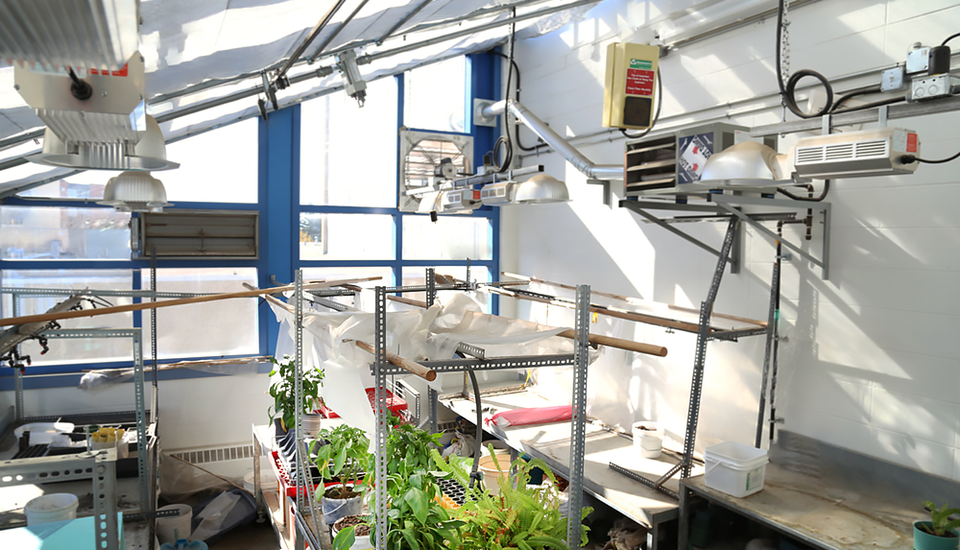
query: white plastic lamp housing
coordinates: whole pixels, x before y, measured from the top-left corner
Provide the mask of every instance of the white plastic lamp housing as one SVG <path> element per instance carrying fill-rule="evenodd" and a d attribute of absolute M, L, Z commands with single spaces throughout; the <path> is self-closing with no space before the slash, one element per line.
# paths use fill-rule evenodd
<path fill-rule="evenodd" d="M 516 188 L 514 202 L 521 204 L 546 204 L 564 202 L 570 202 L 569 194 L 565 183 L 547 174 L 540 173 L 518 184 Z"/>
<path fill-rule="evenodd" d="M 162 212 L 162 208 L 171 204 L 167 202 L 165 189 L 161 181 L 151 176 L 148 172 L 140 171 L 125 171 L 109 180 L 104 190 L 104 197 L 98 204 L 113 206 L 117 211 L 126 212 Z"/>
<path fill-rule="evenodd" d="M 127 143 L 103 143 L 83 142 L 69 146 L 48 128 L 45 132 L 43 152 L 26 158 L 32 162 L 47 165 L 79 169 L 100 170 L 135 170 L 156 171 L 173 169 L 179 167 L 179 163 L 166 160 L 165 143 L 161 129 L 153 117 L 145 115 L 145 131 L 138 142 L 131 148 Z"/>

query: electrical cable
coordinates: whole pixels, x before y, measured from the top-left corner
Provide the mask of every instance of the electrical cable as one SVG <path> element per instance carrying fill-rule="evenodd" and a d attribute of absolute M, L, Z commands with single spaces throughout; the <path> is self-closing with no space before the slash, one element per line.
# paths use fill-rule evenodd
<path fill-rule="evenodd" d="M 779 0 L 778 4 L 776 58 L 777 81 L 783 103 L 792 113 L 801 118 L 814 118 L 829 113 L 833 102 L 833 90 L 828 79 L 816 71 L 805 69 L 798 71 L 791 75 L 785 85 L 783 78 L 782 55 L 783 31 L 784 3 L 788 0 Z M 803 78 L 808 76 L 815 78 L 821 82 L 827 94 L 825 106 L 815 113 L 808 113 L 801 110 L 796 102 L 795 91 L 798 82 Z"/>
<path fill-rule="evenodd" d="M 470 484 L 469 488 L 473 488 L 476 482 L 481 476 L 478 470 L 481 455 L 483 431 L 481 426 L 483 425 L 479 384 L 473 369 L 466 367 L 466 371 L 470 378 L 474 393 L 474 400 L 476 411 L 476 432 L 474 445 L 475 449 L 474 457 L 470 475 Z M 458 353 L 462 358 L 464 354 Z"/>
<path fill-rule="evenodd" d="M 840 97 L 832 106 L 830 110 L 831 113 L 836 112 L 839 107 L 847 100 L 857 96 L 875 93 L 881 93 L 881 87 L 878 85 L 866 89 L 850 92 L 840 96 Z"/>
<path fill-rule="evenodd" d="M 509 108 L 504 111 L 504 120 L 505 130 L 503 134 L 499 137 L 494 146 L 494 165 L 497 173 L 503 173 L 507 171 L 512 163 L 513 157 L 513 146 L 510 134 Z M 515 23 L 511 22 L 509 44 L 510 50 L 508 60 L 508 76 L 505 89 L 508 103 L 509 101 L 509 91 L 511 87 L 513 70 L 512 70 L 515 42 Z M 499 161 L 499 151 L 501 147 L 505 147 L 505 152 L 502 162 Z M 512 17 L 515 18 L 516 10 L 514 7 L 512 13 Z"/>
<path fill-rule="evenodd" d="M 960 37 L 960 33 L 955 33 L 955 34 L 949 36 L 949 37 L 945 38 L 941 44 L 941 46 L 946 46 L 948 42 L 955 38 Z"/>
<path fill-rule="evenodd" d="M 621 128 L 620 131 L 622 135 L 629 139 L 638 139 L 644 137 L 650 133 L 658 121 L 660 116 L 662 104 L 662 81 L 659 64 L 658 64 L 656 77 L 658 90 L 657 93 L 657 105 L 654 116 L 649 127 L 638 135 L 632 135 L 625 129 Z"/>
<path fill-rule="evenodd" d="M 911 155 L 904 155 L 899 158 L 900 162 L 907 164 L 918 162 L 932 164 L 940 164 L 949 162 L 960 158 L 960 152 L 957 153 L 948 158 L 940 159 L 925 159 Z"/>
<path fill-rule="evenodd" d="M 512 70 L 516 73 L 515 100 L 519 103 L 520 101 L 521 83 L 521 73 L 518 65 L 515 61 L 510 59 L 507 55 L 497 51 L 491 50 L 489 53 L 503 57 L 511 62 Z M 521 141 L 520 134 L 519 125 L 514 125 L 514 135 L 515 145 L 521 150 L 527 152 L 532 152 L 536 151 L 541 147 L 545 147 L 546 143 L 542 143 L 529 147 L 525 146 Z"/>
<path fill-rule="evenodd" d="M 794 194 L 782 188 L 777 188 L 778 192 L 796 201 L 809 202 L 820 202 L 824 200 L 829 192 L 830 188 L 830 180 L 824 180 L 824 188 L 819 196 L 814 198 L 810 197 L 803 197 Z"/>

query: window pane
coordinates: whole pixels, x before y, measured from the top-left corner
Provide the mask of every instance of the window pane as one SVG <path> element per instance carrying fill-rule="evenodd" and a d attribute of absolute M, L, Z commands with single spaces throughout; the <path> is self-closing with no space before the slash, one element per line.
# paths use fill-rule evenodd
<path fill-rule="evenodd" d="M 488 218 L 440 216 L 436 223 L 431 222 L 428 216 L 403 216 L 403 259 L 410 259 L 492 259 L 492 229 Z"/>
<path fill-rule="evenodd" d="M 158 354 L 161 358 L 255 354 L 259 353 L 259 339 L 257 310 L 258 300 L 253 298 L 242 298 L 157 309 L 157 332 Z M 257 284 L 257 273 L 255 268 L 179 268 L 157 270 L 157 290 L 165 292 L 213 293 L 237 292 L 245 290 L 243 283 Z M 144 311 L 142 324 L 145 328 L 145 334 L 149 334 L 152 316 Z M 149 287 L 149 275 L 144 273 L 143 287 Z"/>
<path fill-rule="evenodd" d="M 392 215 L 370 214 L 332 214 L 300 213 L 300 260 L 356 260 L 365 259 L 384 260 L 395 259 L 394 237 L 394 223 Z"/>
<path fill-rule="evenodd" d="M 464 57 L 459 57 L 407 71 L 404 76 L 405 93 L 404 98 L 404 125 L 411 128 L 459 132 L 465 132 L 466 64 Z"/>
<path fill-rule="evenodd" d="M 7 260 L 27 260 L 50 259 L 72 260 L 76 259 L 91 260 L 130 259 L 130 214 L 117 212 L 110 208 L 67 208 L 2 206 L 0 210 L 0 258 Z"/>
<path fill-rule="evenodd" d="M 56 181 L 19 193 L 18 196 L 27 197 L 101 200 L 107 181 L 116 174 L 100 171 L 89 171 Z"/>
<path fill-rule="evenodd" d="M 426 267 L 404 267 L 402 270 L 403 286 L 425 285 L 426 281 L 425 277 Z M 466 280 L 466 266 L 436 266 L 434 274 L 450 276 L 460 280 Z M 475 282 L 490 282 L 489 270 L 485 267 L 472 266 L 470 272 L 470 279 Z M 453 295 L 464 292 L 462 291 L 438 291 L 438 300 L 442 303 L 447 303 Z M 403 293 L 404 297 L 424 301 L 426 297 L 425 293 Z M 490 304 L 486 304 L 486 312 L 490 312 Z M 479 292 L 477 296 L 483 296 Z M 443 284 L 438 281 L 438 285 Z"/>
<path fill-rule="evenodd" d="M 394 207 L 396 203 L 397 92 L 395 80 L 389 78 L 368 83 L 368 99 L 362 108 L 345 93 L 334 93 L 303 103 L 301 109 L 300 204 L 379 207 Z"/>
<path fill-rule="evenodd" d="M 321 280 L 339 280 L 372 277 L 382 277 L 378 280 L 359 282 L 357 286 L 371 289 L 377 286 L 393 286 L 393 270 L 388 267 L 376 266 L 378 267 L 340 267 L 318 268 L 303 268 L 304 281 Z M 358 300 L 353 296 L 342 296 L 326 298 L 362 310 L 369 310 L 375 302 L 375 296 L 373 292 L 362 292 Z M 318 306 L 318 311 L 327 311 L 323 306 Z"/>
<path fill-rule="evenodd" d="M 65 289 L 132 290 L 132 270 L 11 270 L 0 271 L 3 287 Z M 52 339 L 48 341 L 49 352 L 41 356 L 41 348 L 36 341 L 28 341 L 22 345 L 21 352 L 30 356 L 34 365 L 87 362 L 96 361 L 133 361 L 132 339 L 126 338 L 98 338 L 94 339 Z M 122 313 L 95 317 L 65 320 L 59 322 L 63 329 L 88 328 L 128 328 L 133 326 L 133 313 Z M 19 315 L 41 314 L 66 299 L 65 295 L 52 297 L 26 297 L 19 300 Z M 13 296 L 8 294 L 2 294 L 2 317 L 13 316 Z M 123 305 L 132 303 L 132 298 L 104 297 L 113 305 Z M 84 308 L 93 307 L 88 303 L 84 303 Z"/>
<path fill-rule="evenodd" d="M 180 164 L 180 168 L 151 174 L 163 182 L 169 201 L 256 203 L 258 198 L 258 119 L 253 118 L 166 145 L 167 158 Z"/>

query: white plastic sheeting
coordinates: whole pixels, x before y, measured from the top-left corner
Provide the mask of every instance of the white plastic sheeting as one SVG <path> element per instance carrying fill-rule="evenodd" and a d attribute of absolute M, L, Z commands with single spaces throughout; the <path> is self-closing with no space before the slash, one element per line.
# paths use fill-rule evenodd
<path fill-rule="evenodd" d="M 245 74 L 250 78 L 149 105 L 148 112 L 155 116 L 182 113 L 185 108 L 218 99 L 241 90 L 253 90 L 262 84 L 258 70 L 275 67 L 295 50 L 334 2 L 309 0 L 215 0 L 200 2 L 184 0 L 142 0 L 141 52 L 145 59 L 147 99 L 211 80 L 232 79 Z M 518 16 L 572 3 L 568 0 L 434 0 L 379 45 L 372 42 L 385 36 L 391 28 L 420 5 L 424 0 L 369 1 L 323 50 L 329 52 L 349 45 L 359 45 L 360 56 L 387 51 L 479 25 L 511 18 L 510 10 L 489 13 L 462 23 L 451 20 L 480 10 L 515 5 Z M 360 66 L 362 75 L 369 80 L 448 57 L 487 50 L 501 42 L 509 33 L 509 24 L 497 28 L 378 59 Z M 167 140 L 257 115 L 256 94 L 232 102 L 160 124 Z M 43 127 L 41 122 L 13 88 L 13 68 L 0 67 L 0 139 Z M 592 3 L 517 23 L 518 38 L 533 37 L 555 30 L 585 12 Z M 293 85 L 279 94 L 282 107 L 340 89 L 341 79 L 338 73 Z M 305 52 L 312 57 L 362 1 L 348 0 Z M 57 174 L 7 177 L 0 171 L 0 186 L 18 188 Z M 332 58 L 320 56 L 316 64 L 295 66 L 287 76 L 315 72 L 319 66 L 333 66 Z M 0 159 L 9 156 L 0 151 Z"/>
<path fill-rule="evenodd" d="M 562 354 L 573 354 L 573 340 L 554 336 L 566 329 L 549 327 L 526 321 L 508 319 L 482 313 L 479 306 L 467 294 L 457 294 L 445 305 L 436 305 L 426 310 L 392 311 L 387 314 L 387 349 L 409 360 L 439 360 L 452 359 L 460 341 L 484 348 L 487 357 Z M 374 385 L 369 366 L 373 361 L 372 355 L 356 347 L 354 340 L 374 344 L 374 314 L 365 312 L 321 313 L 309 310 L 305 303 L 304 311 L 303 354 L 305 368 L 323 366 L 326 375 L 322 392 L 325 403 L 350 423 L 372 433 L 374 420 L 363 389 Z M 276 356 L 295 355 L 295 330 L 294 315 L 282 306 L 271 305 L 281 324 Z M 440 378 L 431 384 L 439 391 Z"/>

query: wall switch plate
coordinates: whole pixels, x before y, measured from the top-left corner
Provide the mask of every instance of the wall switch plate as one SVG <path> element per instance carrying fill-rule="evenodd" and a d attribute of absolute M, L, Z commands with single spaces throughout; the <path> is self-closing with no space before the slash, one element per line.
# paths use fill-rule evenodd
<path fill-rule="evenodd" d="M 906 58 L 906 74 L 913 74 L 927 71 L 929 67 L 929 59 L 930 47 L 922 47 L 909 51 Z"/>

